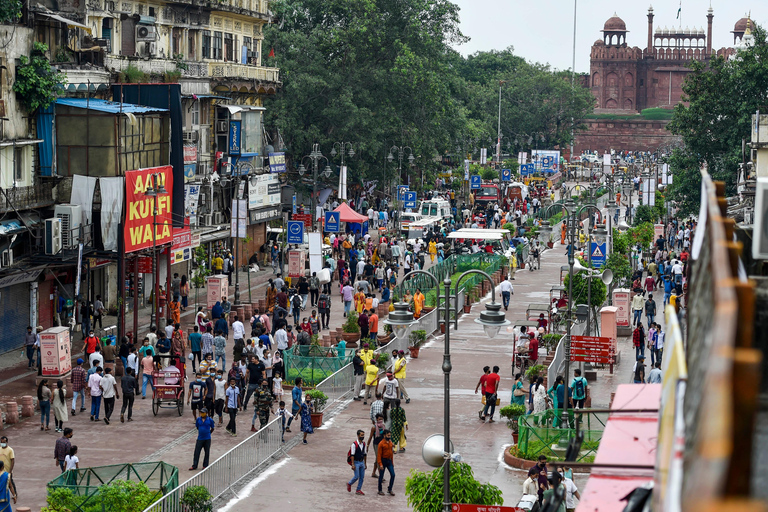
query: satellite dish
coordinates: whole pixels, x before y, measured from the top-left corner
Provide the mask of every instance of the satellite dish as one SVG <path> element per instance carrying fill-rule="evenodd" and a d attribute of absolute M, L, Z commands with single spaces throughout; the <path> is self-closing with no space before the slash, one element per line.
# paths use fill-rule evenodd
<path fill-rule="evenodd" d="M 425 463 L 432 467 L 441 467 L 444 463 L 445 459 L 444 442 L 444 436 L 441 434 L 433 434 L 425 440 L 422 446 L 422 456 Z M 450 442 L 450 450 L 453 454 L 453 444 Z"/>

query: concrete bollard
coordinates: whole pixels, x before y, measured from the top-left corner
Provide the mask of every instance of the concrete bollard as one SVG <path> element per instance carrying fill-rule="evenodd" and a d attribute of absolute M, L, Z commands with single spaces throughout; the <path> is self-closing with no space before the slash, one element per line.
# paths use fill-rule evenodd
<path fill-rule="evenodd" d="M 32 417 L 34 414 L 35 406 L 34 401 L 34 397 L 28 395 L 22 397 L 22 411 L 21 413 L 22 417 Z"/>
<path fill-rule="evenodd" d="M 18 405 L 16 402 L 6 402 L 6 424 L 12 425 L 18 423 L 19 420 Z"/>

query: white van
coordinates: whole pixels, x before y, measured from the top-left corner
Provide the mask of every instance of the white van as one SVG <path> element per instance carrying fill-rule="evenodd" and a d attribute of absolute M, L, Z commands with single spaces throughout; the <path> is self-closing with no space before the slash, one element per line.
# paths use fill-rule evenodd
<path fill-rule="evenodd" d="M 436 198 L 434 199 L 422 201 L 419 209 L 423 218 L 427 218 L 427 217 L 440 219 L 442 225 L 442 221 L 450 221 L 452 217 L 450 202 L 444 199 Z"/>

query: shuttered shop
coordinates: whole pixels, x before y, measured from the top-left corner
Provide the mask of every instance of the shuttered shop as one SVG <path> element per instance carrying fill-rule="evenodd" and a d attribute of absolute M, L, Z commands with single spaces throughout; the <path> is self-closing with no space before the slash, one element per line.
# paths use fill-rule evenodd
<path fill-rule="evenodd" d="M 4 288 L 0 288 L 0 318 L 2 318 L 2 328 L 0 328 L 0 354 L 23 347 L 26 330 L 30 320 L 30 301 L 29 297 L 30 283 L 23 283 L 10 286 Z"/>

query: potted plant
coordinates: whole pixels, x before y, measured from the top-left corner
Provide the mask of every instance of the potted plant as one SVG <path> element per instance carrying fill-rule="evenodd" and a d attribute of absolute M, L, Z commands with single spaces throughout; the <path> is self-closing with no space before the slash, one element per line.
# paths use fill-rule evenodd
<path fill-rule="evenodd" d="M 505 418 L 508 426 L 512 431 L 513 440 L 516 445 L 518 442 L 519 428 L 518 421 L 519 417 L 526 414 L 526 408 L 524 405 L 516 404 L 511 404 L 501 408 L 499 412 L 501 417 Z"/>
<path fill-rule="evenodd" d="M 348 348 L 357 348 L 357 342 L 360 337 L 360 329 L 358 323 L 358 315 L 354 312 L 350 312 L 347 317 L 346 321 L 342 327 L 342 337 L 346 342 Z"/>
<path fill-rule="evenodd" d="M 185 508 L 183 509 L 190 512 L 211 512 L 213 509 L 213 497 L 206 487 L 201 485 L 189 487 L 185 490 L 181 499 L 180 502 Z"/>
<path fill-rule="evenodd" d="M 383 352 L 375 355 L 374 362 L 379 369 L 383 371 L 386 371 L 388 364 L 389 366 L 390 354 Z"/>
<path fill-rule="evenodd" d="M 311 414 L 311 423 L 314 429 L 322 426 L 323 413 L 325 406 L 328 400 L 328 396 L 320 390 L 314 389 L 309 389 L 305 395 L 310 397 L 313 407 L 313 411 Z"/>
<path fill-rule="evenodd" d="M 529 382 L 534 382 L 532 381 L 540 376 L 543 376 L 546 383 L 546 373 L 547 367 L 543 365 L 537 364 L 529 367 L 525 374 L 526 378 Z"/>
<path fill-rule="evenodd" d="M 471 290 L 465 291 L 465 303 L 463 307 L 464 314 L 467 314 L 471 312 L 471 308 L 473 303 L 477 302 L 477 295 L 474 289 L 469 289 Z"/>
<path fill-rule="evenodd" d="M 422 329 L 423 330 L 416 330 L 411 332 L 409 336 L 409 346 L 408 348 L 410 352 L 411 358 L 418 358 L 420 347 L 425 341 L 427 336 L 426 331 Z"/>

